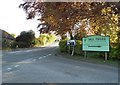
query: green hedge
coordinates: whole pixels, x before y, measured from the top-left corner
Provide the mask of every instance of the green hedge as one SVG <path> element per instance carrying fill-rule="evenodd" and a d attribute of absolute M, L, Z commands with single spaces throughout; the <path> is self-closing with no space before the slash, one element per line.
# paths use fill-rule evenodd
<path fill-rule="evenodd" d="M 69 48 L 66 44 L 67 44 L 67 40 L 69 39 L 63 39 L 65 40 L 61 40 L 59 43 L 59 48 L 61 52 L 68 52 Z M 75 49 L 75 54 L 78 54 L 83 55 L 82 46 L 82 42 L 80 40 L 76 40 L 76 45 L 74 49 Z M 70 47 L 70 50 L 72 50 L 72 47 Z"/>
<path fill-rule="evenodd" d="M 15 40 L 11 45 L 12 50 L 13 49 L 16 49 L 17 47 L 17 42 Z"/>
<path fill-rule="evenodd" d="M 60 41 L 59 44 L 59 48 L 61 52 L 67 52 L 68 47 L 67 47 L 66 43 L 67 45 L 67 40 L 69 39 L 64 39 Z"/>
<path fill-rule="evenodd" d="M 108 56 L 108 59 L 120 60 L 120 44 L 114 46 L 113 47 L 111 43 L 110 52 L 108 54 L 109 58 Z M 82 41 L 78 40 L 76 40 L 75 53 L 76 54 L 81 55 L 79 56 L 84 56 L 84 51 L 82 51 Z M 90 51 L 92 52 L 88 51 L 87 52 L 87 57 L 92 57 L 99 58 L 103 58 L 104 60 L 104 55 L 105 57 L 104 52 L 96 52 Z M 59 44 L 59 48 L 61 52 L 68 52 L 68 48 L 67 44 L 66 44 L 68 39 L 64 39 L 60 41 Z M 72 50 L 72 47 L 69 48 Z"/>
<path fill-rule="evenodd" d="M 11 45 L 12 45 L 14 41 L 12 40 L 7 39 L 3 38 L 2 41 L 2 49 L 11 49 Z"/>
<path fill-rule="evenodd" d="M 82 41 L 78 40 L 76 40 L 75 53 L 75 54 L 79 54 L 83 55 L 82 46 Z"/>
<path fill-rule="evenodd" d="M 116 44 L 115 46 L 111 46 L 111 48 L 109 54 L 109 58 L 112 59 L 117 60 L 115 59 L 120 60 L 120 44 Z"/>

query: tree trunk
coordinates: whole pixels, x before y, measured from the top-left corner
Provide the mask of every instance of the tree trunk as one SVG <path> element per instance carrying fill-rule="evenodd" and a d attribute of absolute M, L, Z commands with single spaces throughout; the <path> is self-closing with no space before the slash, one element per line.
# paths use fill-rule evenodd
<path fill-rule="evenodd" d="M 73 38 L 74 40 L 74 38 L 71 31 L 69 31 L 71 41 Z"/>

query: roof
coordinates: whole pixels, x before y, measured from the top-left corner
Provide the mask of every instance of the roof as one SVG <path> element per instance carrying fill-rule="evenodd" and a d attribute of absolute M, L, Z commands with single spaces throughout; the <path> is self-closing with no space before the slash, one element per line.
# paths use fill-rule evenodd
<path fill-rule="evenodd" d="M 15 38 L 7 32 L 3 30 L 0 29 L 0 36 L 1 34 L 2 38 L 5 38 L 11 40 L 15 40 Z"/>

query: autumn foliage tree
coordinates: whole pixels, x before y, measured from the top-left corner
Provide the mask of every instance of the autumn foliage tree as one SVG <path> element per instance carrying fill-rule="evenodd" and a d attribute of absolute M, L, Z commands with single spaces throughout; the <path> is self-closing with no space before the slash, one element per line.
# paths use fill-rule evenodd
<path fill-rule="evenodd" d="M 88 19 L 89 21 L 89 29 L 87 29 L 88 33 L 90 33 L 94 35 L 99 35 L 103 34 L 106 35 L 110 35 L 112 40 L 110 41 L 115 41 L 118 39 L 117 32 L 119 32 L 120 26 L 119 22 L 120 12 L 120 2 L 40 2 L 39 0 L 36 2 L 26 2 L 22 4 L 20 4 L 20 7 L 24 9 L 27 14 L 27 19 L 31 19 L 36 17 L 37 16 L 40 23 L 38 26 L 39 29 L 40 27 L 40 32 L 46 32 L 55 31 L 57 34 L 64 35 L 67 31 L 72 37 L 73 31 L 78 32 L 79 36 L 87 35 L 87 33 L 85 29 L 88 25 Z M 80 29 L 76 29 L 74 28 L 79 22 L 83 22 L 82 25 L 81 24 L 78 28 Z"/>

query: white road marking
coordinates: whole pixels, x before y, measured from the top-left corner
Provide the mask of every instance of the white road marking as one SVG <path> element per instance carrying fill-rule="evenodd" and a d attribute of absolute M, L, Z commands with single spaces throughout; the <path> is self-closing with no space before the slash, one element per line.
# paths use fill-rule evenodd
<path fill-rule="evenodd" d="M 50 56 L 52 54 L 49 54 L 45 56 Z"/>
<path fill-rule="evenodd" d="M 23 52 L 24 51 L 14 51 L 12 52 L 8 52 L 11 54 Z"/>
<path fill-rule="evenodd" d="M 21 65 L 16 65 L 13 67 L 19 67 Z"/>
<path fill-rule="evenodd" d="M 12 68 L 7 68 L 7 72 L 8 71 L 12 70 Z"/>
<path fill-rule="evenodd" d="M 28 50 L 18 51 L 8 52 L 11 54 L 19 53 L 26 52 L 37 51 L 42 49 L 31 49 L 33 50 Z"/>
<path fill-rule="evenodd" d="M 47 54 L 50 56 L 52 54 Z"/>
<path fill-rule="evenodd" d="M 37 58 L 40 59 L 42 59 L 42 57 Z"/>
<path fill-rule="evenodd" d="M 46 55 L 46 57 L 48 56 L 50 55 Z"/>
<path fill-rule="evenodd" d="M 32 63 L 33 59 L 34 58 L 30 58 L 25 60 L 24 60 L 17 63 L 18 64 L 23 64 L 28 63 Z"/>
<path fill-rule="evenodd" d="M 43 56 L 45 58 L 48 56 Z"/>
<path fill-rule="evenodd" d="M 36 61 L 36 59 L 33 59 L 33 61 Z"/>
<path fill-rule="evenodd" d="M 26 52 L 31 52 L 33 50 L 26 50 L 28 51 L 23 51 Z"/>
<path fill-rule="evenodd" d="M 35 51 L 42 50 L 40 49 L 33 49 L 31 50 L 27 50 L 23 52 L 28 52 Z"/>

